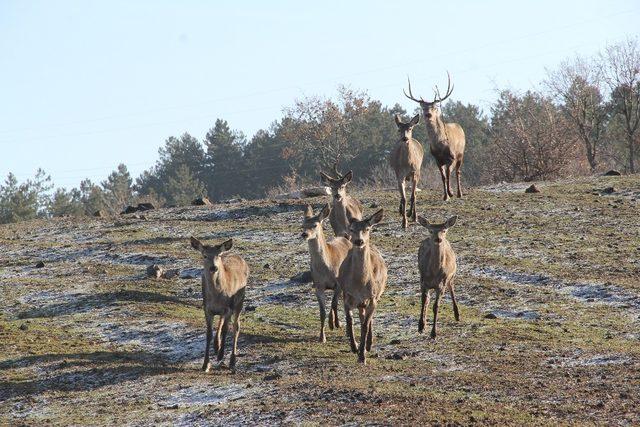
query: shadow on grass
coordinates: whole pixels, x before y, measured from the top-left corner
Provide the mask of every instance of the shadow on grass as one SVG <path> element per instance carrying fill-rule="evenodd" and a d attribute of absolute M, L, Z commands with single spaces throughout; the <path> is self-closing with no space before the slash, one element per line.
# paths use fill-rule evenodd
<path fill-rule="evenodd" d="M 145 377 L 181 371 L 184 369 L 167 364 L 155 354 L 144 352 L 100 351 L 88 353 L 50 354 L 23 357 L 6 361 L 0 363 L 0 370 L 25 367 L 48 365 L 54 373 L 46 378 L 23 381 L 0 381 L 0 401 L 23 396 L 38 394 L 50 391 L 91 391 L 102 387 L 140 379 Z M 64 371 L 59 373 L 55 371 Z"/>
<path fill-rule="evenodd" d="M 121 291 L 105 292 L 88 295 L 80 294 L 75 300 L 57 303 L 42 307 L 19 312 L 17 318 L 24 319 L 33 318 L 54 317 L 71 314 L 83 313 L 98 308 L 110 306 L 122 302 L 173 303 L 189 306 L 198 307 L 200 306 L 192 300 L 187 300 L 176 297 L 153 292 L 133 290 L 119 290 Z"/>

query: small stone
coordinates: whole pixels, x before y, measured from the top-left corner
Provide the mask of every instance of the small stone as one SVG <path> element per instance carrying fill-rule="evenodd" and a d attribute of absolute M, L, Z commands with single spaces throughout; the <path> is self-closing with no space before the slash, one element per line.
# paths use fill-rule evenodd
<path fill-rule="evenodd" d="M 394 339 L 390 341 L 391 346 L 392 345 L 396 345 L 401 343 L 401 340 L 399 339 Z"/>
<path fill-rule="evenodd" d="M 250 312 L 254 311 L 256 310 L 256 306 L 251 305 L 247 305 L 245 308 L 245 311 Z"/>
<path fill-rule="evenodd" d="M 266 269 L 272 269 L 271 265 L 268 263 L 267 263 L 263 265 L 263 268 Z"/>
<path fill-rule="evenodd" d="M 601 193 L 606 194 L 612 194 L 616 192 L 617 191 L 615 187 L 607 187 L 601 191 L 603 192 Z"/>
<path fill-rule="evenodd" d="M 130 206 L 126 206 L 124 210 L 120 213 L 121 215 L 133 213 L 137 211 L 137 208 L 129 205 Z"/>
<path fill-rule="evenodd" d="M 619 171 L 615 170 L 610 170 L 603 174 L 603 176 L 621 176 L 621 173 Z"/>
<path fill-rule="evenodd" d="M 486 319 L 496 319 L 497 317 L 497 315 L 491 312 L 489 313 L 488 313 L 483 317 Z"/>
<path fill-rule="evenodd" d="M 279 379 L 283 376 L 275 371 L 274 373 L 267 375 L 262 379 L 265 381 L 271 381 Z"/>
<path fill-rule="evenodd" d="M 378 207 L 378 204 L 376 202 L 372 202 L 374 203 L 371 203 L 369 207 L 373 209 Z"/>
<path fill-rule="evenodd" d="M 541 192 L 539 188 L 534 184 L 530 185 L 525 191 L 525 193 L 539 193 Z"/>
<path fill-rule="evenodd" d="M 195 199 L 194 199 L 191 204 L 195 206 L 208 206 L 212 205 L 211 201 L 208 198 L 204 197 L 200 197 Z"/>
<path fill-rule="evenodd" d="M 99 210 L 98 210 L 93 213 L 94 218 L 95 217 L 104 217 L 106 216 L 104 212 L 105 211 Z"/>
<path fill-rule="evenodd" d="M 311 283 L 312 281 L 311 271 L 306 271 L 298 274 L 290 278 L 291 282 L 302 283 Z"/>
<path fill-rule="evenodd" d="M 149 265 L 146 270 L 147 276 L 151 278 L 160 278 L 163 276 L 164 270 L 159 266 L 155 264 L 151 265 Z"/>
<path fill-rule="evenodd" d="M 41 268 L 45 267 L 45 265 L 43 261 L 39 261 L 35 264 L 35 268 Z"/>
<path fill-rule="evenodd" d="M 137 206 L 137 210 L 140 211 L 152 210 L 156 208 L 155 207 L 152 203 L 144 202 L 143 203 L 139 203 Z"/>
<path fill-rule="evenodd" d="M 165 270 L 163 277 L 166 279 L 171 279 L 178 276 L 179 272 L 179 270 L 177 269 L 170 269 L 166 271 Z"/>
<path fill-rule="evenodd" d="M 28 327 L 26 323 L 24 323 L 19 326 L 20 331 L 21 330 L 24 331 L 28 330 Z"/>

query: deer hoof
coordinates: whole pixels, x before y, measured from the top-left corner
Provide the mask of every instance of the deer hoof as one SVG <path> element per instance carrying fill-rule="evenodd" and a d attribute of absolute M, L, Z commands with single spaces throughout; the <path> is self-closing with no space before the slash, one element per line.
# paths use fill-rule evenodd
<path fill-rule="evenodd" d="M 322 343 L 326 343 L 326 336 L 323 334 L 322 333 L 319 337 L 319 342 Z"/>
<path fill-rule="evenodd" d="M 432 330 L 431 335 L 430 333 L 430 338 L 434 340 L 436 339 L 436 332 Z"/>
<path fill-rule="evenodd" d="M 205 373 L 207 373 L 211 372 L 213 368 L 211 363 L 207 363 L 207 364 L 203 366 L 203 369 Z"/>
<path fill-rule="evenodd" d="M 358 362 L 364 365 L 366 365 L 367 364 L 366 359 L 364 355 L 362 355 L 358 357 Z"/>
<path fill-rule="evenodd" d="M 418 332 L 421 333 L 425 332 L 424 331 L 424 322 L 419 322 L 418 328 Z"/>

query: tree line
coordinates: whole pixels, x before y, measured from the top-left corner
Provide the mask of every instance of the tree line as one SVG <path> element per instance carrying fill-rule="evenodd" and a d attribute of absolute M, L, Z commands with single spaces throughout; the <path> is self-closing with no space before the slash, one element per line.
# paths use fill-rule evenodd
<path fill-rule="evenodd" d="M 317 182 L 320 170 L 332 170 L 335 165 L 344 170 L 353 170 L 357 182 L 369 185 L 394 185 L 387 157 L 397 137 L 393 116 L 419 114 L 419 110 L 407 112 L 400 105 L 386 106 L 362 92 L 341 86 L 334 98 L 310 97 L 297 100 L 285 110 L 281 118 L 249 138 L 219 118 L 201 140 L 187 133 L 167 138 L 154 165 L 134 180 L 123 163 L 98 185 L 87 178 L 74 189 L 55 188 L 45 171 L 38 170 L 34 177 L 20 184 L 11 172 L 0 186 L 0 223 L 43 217 L 70 215 L 116 214 L 127 205 L 145 201 L 159 206 L 186 205 L 197 197 L 207 197 L 214 201 L 232 198 L 259 198 Z M 503 89 L 487 114 L 477 105 L 451 100 L 442 106 L 443 119 L 461 124 L 465 132 L 467 143 L 463 176 L 467 186 L 496 182 L 546 180 L 572 175 L 597 173 L 609 168 L 617 168 L 627 173 L 637 173 L 640 143 L 640 49 L 637 39 L 631 39 L 607 47 L 595 56 L 571 58 L 548 72 L 539 89 L 520 93 Z M 414 137 L 427 146 L 426 128 L 420 125 L 414 129 Z M 426 155 L 424 182 L 435 169 L 431 157 Z"/>

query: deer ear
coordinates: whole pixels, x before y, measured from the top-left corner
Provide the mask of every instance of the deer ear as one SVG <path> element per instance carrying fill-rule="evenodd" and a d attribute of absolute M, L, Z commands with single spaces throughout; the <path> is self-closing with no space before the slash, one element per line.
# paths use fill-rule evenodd
<path fill-rule="evenodd" d="M 395 114 L 394 117 L 395 122 L 398 127 L 402 122 L 399 114 Z"/>
<path fill-rule="evenodd" d="M 445 222 L 445 227 L 448 228 L 452 227 L 456 223 L 458 216 L 456 215 L 454 215 Z"/>
<path fill-rule="evenodd" d="M 423 226 L 430 229 L 431 225 L 428 220 L 424 217 L 422 216 L 418 216 L 418 222 Z"/>
<path fill-rule="evenodd" d="M 347 183 L 351 182 L 351 181 L 353 177 L 353 173 L 350 169 L 343 177 L 342 180 L 343 184 L 347 184 Z"/>
<path fill-rule="evenodd" d="M 368 222 L 370 226 L 372 226 L 380 222 L 383 218 L 383 209 L 380 209 L 369 218 Z"/>
<path fill-rule="evenodd" d="M 313 209 L 310 205 L 306 205 L 306 208 L 304 214 L 305 218 L 309 218 L 313 216 Z"/>
<path fill-rule="evenodd" d="M 328 204 L 326 204 L 320 213 L 319 220 L 321 221 L 328 217 L 330 213 L 331 209 L 330 205 Z"/>
<path fill-rule="evenodd" d="M 409 124 L 412 126 L 416 126 L 419 122 L 420 118 L 420 115 L 418 114 L 416 114 L 411 120 Z"/>
<path fill-rule="evenodd" d="M 229 239 L 221 244 L 220 246 L 223 251 L 227 251 L 231 249 L 233 244 L 233 240 L 231 239 Z"/>
<path fill-rule="evenodd" d="M 202 250 L 202 244 L 198 239 L 194 237 L 190 237 L 190 242 L 192 247 L 197 250 L 200 251 Z"/>

